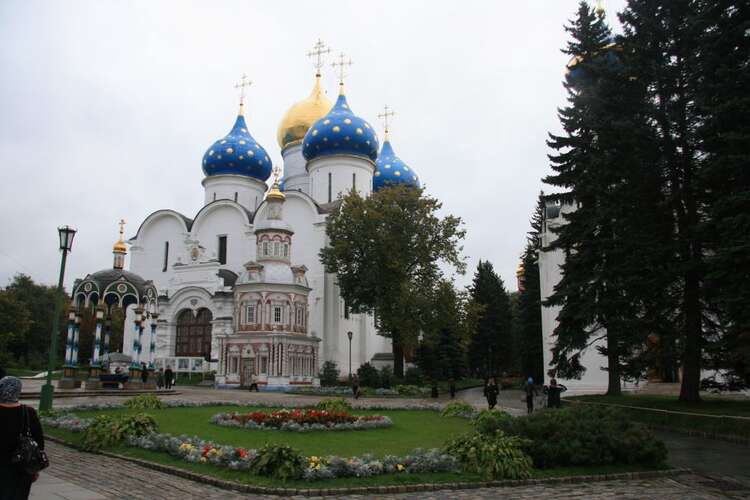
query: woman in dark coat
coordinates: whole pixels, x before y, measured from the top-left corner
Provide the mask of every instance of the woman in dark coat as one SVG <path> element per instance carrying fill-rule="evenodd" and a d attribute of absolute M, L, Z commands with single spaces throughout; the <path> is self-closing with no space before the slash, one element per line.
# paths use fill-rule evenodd
<path fill-rule="evenodd" d="M 495 377 L 490 377 L 485 387 L 484 392 L 490 410 L 494 409 L 497 404 L 497 398 L 499 394 L 499 389 Z"/>
<path fill-rule="evenodd" d="M 18 402 L 21 391 L 21 382 L 17 377 L 7 376 L 0 380 L 0 500 L 26 500 L 29 496 L 31 485 L 38 477 L 38 473 L 31 475 L 22 468 L 11 462 L 11 456 L 17 447 L 19 435 L 25 430 L 24 419 L 28 419 L 31 435 L 41 449 L 44 449 L 44 440 L 41 425 L 35 410 Z"/>

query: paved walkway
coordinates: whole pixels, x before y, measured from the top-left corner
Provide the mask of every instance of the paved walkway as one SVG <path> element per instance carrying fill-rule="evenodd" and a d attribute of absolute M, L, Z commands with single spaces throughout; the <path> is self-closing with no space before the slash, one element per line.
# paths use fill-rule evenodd
<path fill-rule="evenodd" d="M 145 468 L 129 462 L 93 454 L 85 453 L 51 442 L 47 446 L 52 465 L 32 488 L 32 500 L 62 499 L 70 500 L 129 499 L 199 499 L 203 500 L 251 498 L 260 499 L 280 498 L 269 496 L 246 495 L 202 484 Z M 745 490 L 743 485 L 695 475 L 685 475 L 675 478 L 664 478 L 644 480 L 599 482 L 584 484 L 530 485 L 526 486 L 467 490 L 450 490 L 393 495 L 373 496 L 348 496 L 339 498 L 359 499 L 367 498 L 424 500 L 489 499 L 564 499 L 583 498 L 596 500 L 613 498 L 629 500 L 656 498 L 663 500 L 702 500 L 750 498 L 750 485 Z"/>

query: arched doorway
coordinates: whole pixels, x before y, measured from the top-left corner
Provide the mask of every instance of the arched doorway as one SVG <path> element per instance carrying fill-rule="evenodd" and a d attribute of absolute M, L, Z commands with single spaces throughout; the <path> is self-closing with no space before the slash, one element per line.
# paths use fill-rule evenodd
<path fill-rule="evenodd" d="M 210 358 L 211 348 L 211 329 L 212 314 L 210 310 L 204 308 L 198 310 L 196 315 L 192 310 L 184 310 L 179 315 L 177 321 L 175 353 L 176 356 L 196 357 Z"/>

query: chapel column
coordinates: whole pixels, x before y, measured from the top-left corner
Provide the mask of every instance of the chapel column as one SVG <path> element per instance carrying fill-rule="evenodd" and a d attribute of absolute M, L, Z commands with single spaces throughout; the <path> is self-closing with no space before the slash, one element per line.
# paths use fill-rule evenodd
<path fill-rule="evenodd" d="M 63 377 L 57 382 L 57 387 L 61 389 L 71 389 L 75 387 L 76 374 L 76 369 L 73 363 L 73 357 L 75 334 L 76 309 L 70 308 L 68 318 L 68 326 L 66 344 L 65 361 L 63 367 Z"/>

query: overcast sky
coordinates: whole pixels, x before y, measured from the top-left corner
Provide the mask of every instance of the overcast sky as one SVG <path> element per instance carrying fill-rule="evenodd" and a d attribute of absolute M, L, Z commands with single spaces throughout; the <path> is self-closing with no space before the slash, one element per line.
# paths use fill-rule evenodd
<path fill-rule="evenodd" d="M 392 143 L 397 154 L 418 173 L 429 193 L 443 201 L 445 211 L 461 217 L 469 230 L 464 246 L 470 272 L 456 281 L 460 287 L 469 283 L 478 259 L 491 260 L 511 291 L 516 289 L 515 272 L 542 177 L 548 172 L 546 133 L 559 130 L 556 110 L 566 99 L 561 83 L 567 57 L 560 52 L 567 38 L 562 26 L 576 13 L 577 0 L 495 1 L 260 2 L 256 1 L 65 1 L 3 0 L 0 4 L 0 167 L 3 177 L 0 186 L 0 285 L 21 271 L 44 283 L 56 283 L 59 264 L 56 226 L 68 224 L 78 229 L 67 270 L 66 287 L 76 278 L 112 265 L 111 247 L 117 238 L 117 220 L 126 218 L 129 237 L 149 212 L 168 207 L 192 217 L 203 204 L 201 160 L 206 148 L 232 128 L 239 96 L 233 86 L 244 71 L 253 82 L 247 97 L 249 130 L 281 166 L 275 131 L 287 107 L 309 94 L 315 70 L 306 55 L 319 36 L 336 51 L 344 51 L 354 60 L 347 82 L 347 97 L 354 112 L 381 128 L 376 116 L 386 103 L 398 113 L 392 122 Z M 336 80 L 329 66 L 322 78 L 330 98 L 336 98 Z M 605 2 L 611 21 L 625 0 Z"/>

